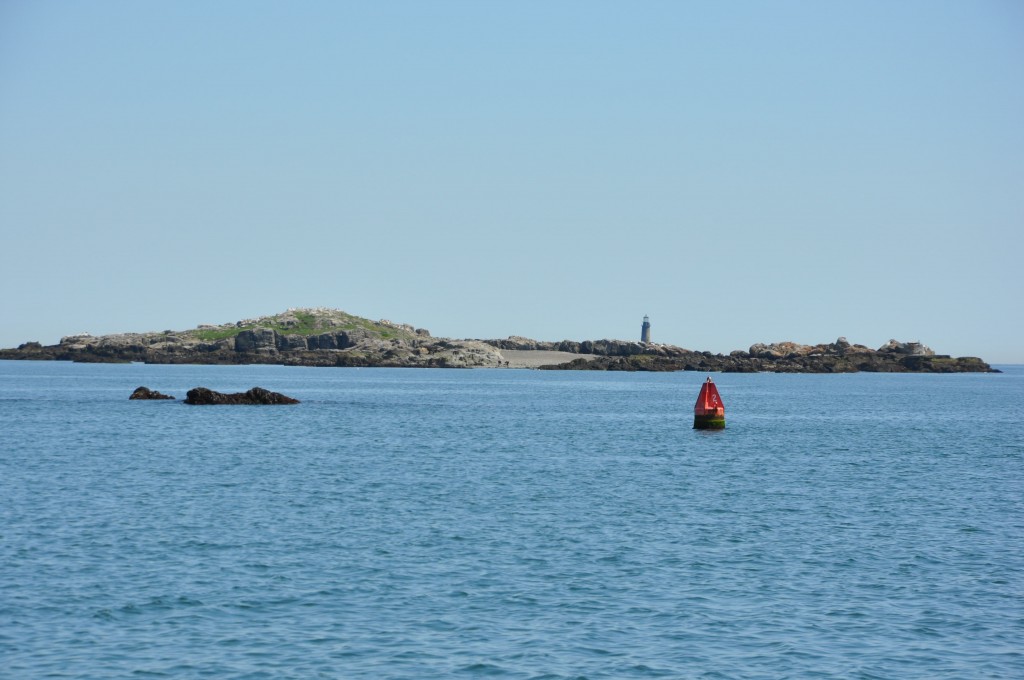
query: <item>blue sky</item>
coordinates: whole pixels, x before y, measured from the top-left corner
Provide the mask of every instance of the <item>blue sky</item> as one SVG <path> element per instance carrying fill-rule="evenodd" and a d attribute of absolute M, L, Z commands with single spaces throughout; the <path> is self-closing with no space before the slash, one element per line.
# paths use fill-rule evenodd
<path fill-rule="evenodd" d="M 53 344 L 64 334 L 181 329 L 308 306 L 332 306 L 363 316 L 406 322 L 451 337 L 638 338 L 642 316 L 650 314 L 654 340 L 720 353 L 768 341 L 829 342 L 840 336 L 875 348 L 892 338 L 923 341 L 939 352 L 1024 364 L 1024 5 L 1017 2 L 379 2 L 3 2 L 0 19 L 0 347 L 35 340 Z"/>

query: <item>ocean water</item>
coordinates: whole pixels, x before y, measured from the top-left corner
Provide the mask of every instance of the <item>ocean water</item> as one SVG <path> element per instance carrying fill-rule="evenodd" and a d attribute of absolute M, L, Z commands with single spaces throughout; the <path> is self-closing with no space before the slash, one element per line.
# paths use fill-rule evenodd
<path fill-rule="evenodd" d="M 1024 676 L 1024 367 L 1005 367 L 1001 375 L 715 375 L 729 423 L 722 432 L 692 431 L 692 408 L 704 373 L 660 374 L 124 365 L 0 361 L 0 678 L 1007 678 Z M 177 402 L 130 402 L 126 397 L 140 384 L 180 397 L 194 385 L 230 392 L 260 385 L 304 400 L 289 407 L 190 407 Z"/>

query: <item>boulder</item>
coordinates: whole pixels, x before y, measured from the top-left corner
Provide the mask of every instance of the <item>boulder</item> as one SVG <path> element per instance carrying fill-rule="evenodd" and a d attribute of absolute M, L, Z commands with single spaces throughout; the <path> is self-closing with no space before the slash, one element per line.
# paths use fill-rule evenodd
<path fill-rule="evenodd" d="M 878 349 L 877 352 L 916 356 L 935 356 L 935 351 L 919 342 L 902 342 L 893 339 Z"/>
<path fill-rule="evenodd" d="M 309 349 L 306 336 L 295 334 L 280 335 L 277 336 L 277 349 L 284 351 L 305 350 Z"/>
<path fill-rule="evenodd" d="M 147 387 L 141 386 L 132 391 L 134 392 L 129 396 L 129 400 L 172 400 L 176 398 L 173 396 L 163 394 L 158 391 L 151 390 Z"/>
<path fill-rule="evenodd" d="M 61 337 L 59 345 L 84 345 L 95 339 L 91 334 L 86 332 Z"/>
<path fill-rule="evenodd" d="M 608 342 L 608 355 L 627 357 L 646 353 L 647 348 L 641 342 L 612 340 Z"/>
<path fill-rule="evenodd" d="M 354 347 L 367 340 L 377 339 L 379 336 L 372 335 L 363 329 L 351 329 L 353 330 L 339 332 L 335 334 L 338 349 L 346 349 Z"/>
<path fill-rule="evenodd" d="M 532 339 L 521 336 L 510 336 L 505 340 L 500 340 L 489 343 L 501 349 L 518 350 L 535 350 L 539 349 L 537 341 Z"/>
<path fill-rule="evenodd" d="M 194 405 L 280 405 L 301 403 L 298 400 L 260 387 L 254 387 L 246 392 L 226 394 L 217 392 L 204 387 L 198 387 L 188 391 L 187 396 L 183 403 Z"/>
<path fill-rule="evenodd" d="M 245 330 L 239 333 L 235 338 L 235 352 L 252 352 L 262 350 L 276 350 L 277 346 L 276 333 L 273 329 L 263 328 L 256 328 L 249 330 Z"/>
<path fill-rule="evenodd" d="M 813 348 L 809 346 L 789 341 L 783 341 L 769 344 L 759 343 L 754 344 L 749 348 L 748 352 L 751 357 L 766 359 L 794 358 L 807 355 L 813 353 Z"/>
<path fill-rule="evenodd" d="M 321 349 L 322 350 L 337 349 L 337 343 L 335 334 L 329 333 L 324 333 L 317 336 L 308 337 L 307 342 L 311 350 Z"/>

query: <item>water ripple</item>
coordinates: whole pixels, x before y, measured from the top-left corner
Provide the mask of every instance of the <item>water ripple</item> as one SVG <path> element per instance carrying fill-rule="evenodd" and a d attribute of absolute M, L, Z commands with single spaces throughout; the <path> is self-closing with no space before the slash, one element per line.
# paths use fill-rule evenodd
<path fill-rule="evenodd" d="M 730 428 L 710 436 L 687 427 L 695 375 L 561 375 L 508 371 L 303 370 L 274 367 L 123 367 L 112 390 L 109 366 L 46 365 L 47 381 L 35 380 L 36 366 L 18 364 L 0 375 L 0 426 L 6 434 L 0 467 L 0 650 L 10 677 L 429 678 L 471 677 L 546 678 L 958 678 L 1023 676 L 1024 523 L 1021 519 L 1024 423 L 1021 376 L 721 376 L 719 385 L 731 408 Z M 140 383 L 172 391 L 220 380 L 233 390 L 260 384 L 304 399 L 300 408 L 274 411 L 147 408 L 124 398 Z M 882 414 L 873 395 L 888 388 L 902 396 Z"/>

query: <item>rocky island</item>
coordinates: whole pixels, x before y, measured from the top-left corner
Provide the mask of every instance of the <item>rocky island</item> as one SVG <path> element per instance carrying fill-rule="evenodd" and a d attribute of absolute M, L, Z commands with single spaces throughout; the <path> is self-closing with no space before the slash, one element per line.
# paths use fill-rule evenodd
<path fill-rule="evenodd" d="M 724 355 L 685 349 L 673 345 L 613 340 L 543 342 L 515 336 L 501 340 L 450 339 L 433 337 L 428 330 L 386 320 L 373 321 L 332 308 L 292 309 L 279 314 L 218 325 L 202 325 L 192 330 L 102 335 L 79 334 L 63 337 L 58 344 L 46 346 L 30 341 L 16 348 L 0 350 L 0 359 L 55 360 L 86 362 L 173 364 L 269 364 L 334 367 L 432 367 L 455 368 L 490 367 L 530 367 L 559 370 L 688 371 L 825 373 L 866 371 L 881 372 L 995 372 L 987 363 L 976 357 L 953 357 L 938 354 L 920 343 L 891 341 L 876 350 L 839 339 L 835 342 L 810 346 L 789 342 L 759 344 Z"/>

